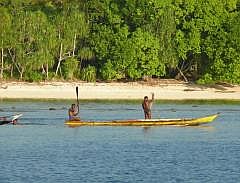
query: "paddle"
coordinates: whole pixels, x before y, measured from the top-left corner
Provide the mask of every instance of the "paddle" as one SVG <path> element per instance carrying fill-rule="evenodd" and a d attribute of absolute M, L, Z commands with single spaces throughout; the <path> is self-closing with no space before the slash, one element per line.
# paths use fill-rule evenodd
<path fill-rule="evenodd" d="M 77 100 L 78 110 L 79 112 L 79 105 L 78 92 L 78 87 L 76 87 L 76 92 Z"/>

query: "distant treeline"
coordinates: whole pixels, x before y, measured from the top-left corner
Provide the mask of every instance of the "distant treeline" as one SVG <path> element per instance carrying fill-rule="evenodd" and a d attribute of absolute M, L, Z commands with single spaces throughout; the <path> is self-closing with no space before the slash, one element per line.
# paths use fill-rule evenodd
<path fill-rule="evenodd" d="M 64 79 L 68 80 L 77 79 L 88 81 L 102 80 L 106 81 L 117 80 L 135 80 L 147 78 L 175 78 L 196 81 L 200 83 L 223 82 L 240 83 L 240 0 L 0 0 L 0 79 L 18 79 L 28 81 L 37 81 L 59 79 Z"/>

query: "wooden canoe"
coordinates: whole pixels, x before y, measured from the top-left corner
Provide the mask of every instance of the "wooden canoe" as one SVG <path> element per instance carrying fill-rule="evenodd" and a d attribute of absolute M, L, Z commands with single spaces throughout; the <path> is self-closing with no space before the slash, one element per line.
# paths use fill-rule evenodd
<path fill-rule="evenodd" d="M 79 120 L 65 121 L 65 125 L 68 125 L 69 127 L 86 126 L 153 126 L 168 125 L 187 126 L 194 126 L 198 125 L 212 122 L 216 117 L 217 119 L 218 114 L 214 114 L 214 115 L 205 116 L 205 117 L 196 118 L 192 118 L 172 119 L 146 119 L 148 120 L 143 119 L 129 120 L 123 120 L 103 121 L 83 121 Z"/>
<path fill-rule="evenodd" d="M 21 114 L 15 114 L 17 115 L 6 116 L 0 117 L 0 125 L 2 125 L 11 123 L 15 124 L 15 122 L 23 115 Z"/>

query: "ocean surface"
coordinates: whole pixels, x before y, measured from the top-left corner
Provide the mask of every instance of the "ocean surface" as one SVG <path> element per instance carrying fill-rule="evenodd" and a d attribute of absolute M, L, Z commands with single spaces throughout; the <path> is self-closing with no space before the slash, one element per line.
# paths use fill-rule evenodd
<path fill-rule="evenodd" d="M 70 101 L 37 101 L 6 102 L 0 102 L 0 116 L 9 115 L 19 112 L 23 114 L 18 125 L 0 125 L 0 183 L 76 183 L 80 182 L 87 183 L 134 183 L 138 182 L 151 183 L 176 183 L 180 182 L 203 183 L 240 183 L 240 105 L 176 104 L 166 104 L 156 103 L 153 107 L 153 118 L 160 118 L 199 117 L 220 112 L 220 116 L 211 124 L 195 127 L 186 127 L 164 126 L 147 128 L 139 127 L 85 127 L 71 128 L 64 126 L 64 122 L 67 118 L 67 110 L 70 105 Z M 112 103 L 82 102 L 81 107 L 81 119 L 92 120 L 129 119 L 142 118 L 143 114 L 140 104 L 124 102 L 118 103 Z"/>

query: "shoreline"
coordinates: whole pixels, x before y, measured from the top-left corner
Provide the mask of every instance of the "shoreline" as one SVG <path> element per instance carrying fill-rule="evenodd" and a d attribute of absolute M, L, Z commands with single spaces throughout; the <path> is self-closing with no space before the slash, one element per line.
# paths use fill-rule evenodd
<path fill-rule="evenodd" d="M 151 96 L 151 92 L 155 92 L 155 100 L 162 100 L 176 101 L 187 100 L 221 100 L 240 101 L 240 86 L 220 85 L 208 86 L 192 84 L 177 82 L 165 82 L 160 80 L 160 82 L 154 83 L 150 83 L 130 82 L 126 83 L 120 82 L 106 83 L 102 83 L 64 82 L 42 82 L 38 83 L 16 82 L 0 82 L 0 100 L 13 99 L 34 99 L 61 100 L 76 99 L 76 85 L 79 89 L 79 99 L 82 100 L 138 100 L 142 99 L 146 95 Z"/>

